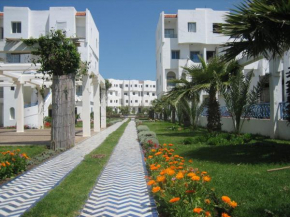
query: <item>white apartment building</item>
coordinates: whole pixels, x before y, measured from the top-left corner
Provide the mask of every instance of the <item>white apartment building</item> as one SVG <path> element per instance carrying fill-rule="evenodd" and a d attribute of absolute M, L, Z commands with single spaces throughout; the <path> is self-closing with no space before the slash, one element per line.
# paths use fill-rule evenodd
<path fill-rule="evenodd" d="M 190 67 L 199 63 L 198 55 L 202 56 L 206 61 L 211 57 L 215 55 L 220 55 L 222 49 L 220 45 L 225 43 L 232 39 L 227 36 L 220 34 L 219 23 L 225 23 L 224 18 L 228 11 L 215 11 L 211 9 L 197 9 L 193 10 L 178 10 L 176 14 L 165 14 L 163 11 L 160 15 L 156 31 L 156 74 L 157 96 L 159 98 L 176 84 L 169 81 L 172 79 L 186 78 L 186 74 L 182 67 Z M 273 137 L 290 138 L 286 134 L 287 130 L 286 123 L 283 119 L 283 112 L 285 108 L 286 90 L 286 83 L 288 79 L 285 72 L 289 72 L 289 52 L 286 52 L 281 60 L 268 61 L 262 57 L 255 59 L 249 59 L 240 57 L 236 57 L 244 68 L 245 74 L 253 70 L 254 74 L 251 86 L 253 86 L 265 76 L 269 77 L 269 82 L 264 89 L 263 95 L 261 98 L 261 104 L 257 110 L 264 119 L 250 122 L 254 125 L 245 127 L 247 130 L 252 129 L 251 133 L 256 133 Z M 231 122 L 223 122 L 223 130 L 228 130 L 232 127 Z M 221 106 L 226 106 L 223 97 L 219 95 L 218 98 Z M 207 92 L 201 92 L 201 101 L 207 97 Z M 203 122 L 202 125 L 206 126 L 206 119 L 200 118 Z"/>
<path fill-rule="evenodd" d="M 145 81 L 133 80 L 122 80 L 108 79 L 112 85 L 110 89 L 108 90 L 107 95 L 107 107 L 113 107 L 114 111 L 118 112 L 121 106 L 129 106 L 131 113 L 135 114 L 141 111 L 141 107 L 147 108 L 151 106 L 152 101 L 157 98 L 156 93 L 156 81 L 144 80 Z"/>
<path fill-rule="evenodd" d="M 102 105 L 100 109 L 100 88 L 105 89 L 105 82 L 99 72 L 99 33 L 92 16 L 89 10 L 79 12 L 73 7 L 50 7 L 49 10 L 41 11 L 30 10 L 28 7 L 4 7 L 3 12 L 0 13 L 0 126 L 13 126 L 17 125 L 17 132 L 23 132 L 23 124 L 28 125 L 31 127 L 43 128 L 42 120 L 44 116 L 50 116 L 51 102 L 50 80 L 45 80 L 45 99 L 41 99 L 37 94 L 37 90 L 43 83 L 42 74 L 37 72 L 39 65 L 31 64 L 33 57 L 29 48 L 20 39 L 38 38 L 42 35 L 47 35 L 52 30 L 61 30 L 78 45 L 78 51 L 80 52 L 82 61 L 86 61 L 90 63 L 87 76 L 83 76 L 82 80 L 76 81 L 76 113 L 80 114 L 83 124 L 83 136 L 90 136 L 90 113 L 95 112 L 95 132 L 100 131 L 100 127 L 106 127 L 105 98 L 105 91 L 102 91 Z M 101 119 L 99 114 L 102 109 Z M 41 109 L 44 103 L 44 111 Z"/>

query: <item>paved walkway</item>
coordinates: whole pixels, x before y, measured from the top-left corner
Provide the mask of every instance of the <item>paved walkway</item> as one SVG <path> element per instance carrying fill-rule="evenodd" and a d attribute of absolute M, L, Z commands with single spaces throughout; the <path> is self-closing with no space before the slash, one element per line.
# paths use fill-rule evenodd
<path fill-rule="evenodd" d="M 101 144 L 107 136 L 121 126 L 123 122 L 119 122 L 94 136 L 86 140 L 82 143 L 69 150 L 47 162 L 35 168 L 3 186 L 0 189 L 0 216 L 20 216 L 36 202 L 42 198 L 46 193 L 60 183 L 66 175 L 82 161 L 85 155 L 89 153 Z"/>
<path fill-rule="evenodd" d="M 131 121 L 125 131 L 114 151 L 107 165 L 101 175 L 96 185 L 82 211 L 81 216 L 157 216 L 157 214 L 153 198 L 150 197 L 147 187 L 145 177 L 145 170 L 143 162 L 143 158 L 139 144 L 137 141 L 137 134 L 134 120 Z"/>

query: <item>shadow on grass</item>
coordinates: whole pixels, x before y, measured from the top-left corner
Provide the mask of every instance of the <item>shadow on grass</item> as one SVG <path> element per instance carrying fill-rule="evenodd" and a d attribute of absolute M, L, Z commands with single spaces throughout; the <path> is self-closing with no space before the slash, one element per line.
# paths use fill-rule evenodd
<path fill-rule="evenodd" d="M 265 142 L 260 142 L 252 144 L 237 145 L 217 146 L 209 146 L 196 149 L 186 152 L 180 154 L 185 157 L 197 159 L 199 160 L 216 162 L 228 164 L 232 163 L 237 164 L 241 163 L 246 164 L 252 164 L 275 163 L 290 163 L 290 144 L 282 144 L 274 142 L 267 142 L 263 141 Z"/>

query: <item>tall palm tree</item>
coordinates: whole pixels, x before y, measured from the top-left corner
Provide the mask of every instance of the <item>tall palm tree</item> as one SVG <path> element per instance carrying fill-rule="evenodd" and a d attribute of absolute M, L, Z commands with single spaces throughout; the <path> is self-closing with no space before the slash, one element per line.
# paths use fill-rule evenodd
<path fill-rule="evenodd" d="M 222 25 L 222 33 L 236 39 L 223 45 L 225 48 L 225 59 L 228 60 L 233 59 L 241 53 L 245 56 L 250 57 L 257 57 L 261 55 L 269 59 L 274 58 L 278 56 L 282 56 L 284 52 L 290 49 L 290 0 L 245 0 L 245 2 L 238 5 L 226 16 L 226 23 Z"/>

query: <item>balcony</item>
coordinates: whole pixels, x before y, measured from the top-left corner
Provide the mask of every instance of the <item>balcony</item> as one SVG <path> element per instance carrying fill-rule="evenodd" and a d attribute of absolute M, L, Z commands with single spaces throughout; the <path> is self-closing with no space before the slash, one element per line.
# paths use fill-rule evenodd
<path fill-rule="evenodd" d="M 164 37 L 167 38 L 177 38 L 177 34 L 165 34 Z"/>

